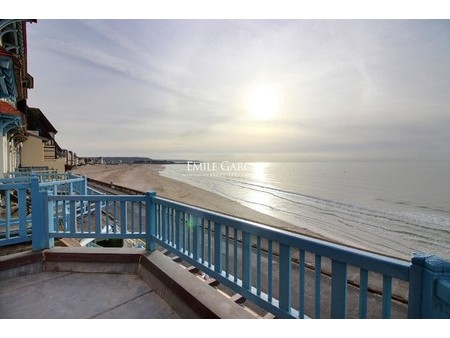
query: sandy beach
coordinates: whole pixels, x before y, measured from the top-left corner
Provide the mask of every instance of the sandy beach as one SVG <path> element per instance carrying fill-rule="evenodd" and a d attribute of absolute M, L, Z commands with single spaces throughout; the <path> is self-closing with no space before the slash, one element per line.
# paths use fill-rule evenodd
<path fill-rule="evenodd" d="M 165 168 L 161 165 L 143 164 L 123 164 L 121 165 L 90 165 L 74 168 L 73 173 L 80 175 L 85 175 L 90 178 L 108 183 L 113 183 L 117 185 L 123 186 L 142 191 L 155 191 L 159 196 L 228 215 L 278 228 L 295 232 L 301 234 L 318 238 L 325 239 L 324 237 L 307 229 L 299 227 L 244 206 L 236 202 L 208 191 L 187 184 L 176 180 L 159 175 L 159 172 Z"/>

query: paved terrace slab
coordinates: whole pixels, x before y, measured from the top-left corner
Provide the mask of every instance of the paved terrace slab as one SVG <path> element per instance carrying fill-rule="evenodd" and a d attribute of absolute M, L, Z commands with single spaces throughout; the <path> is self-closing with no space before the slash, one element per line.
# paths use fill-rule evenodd
<path fill-rule="evenodd" d="M 239 300 L 224 295 L 193 274 L 191 270 L 181 266 L 172 259 L 159 251 L 150 252 L 140 249 L 110 248 L 69 248 L 55 247 L 51 249 L 35 252 L 28 251 L 0 256 L 0 318 L 41 319 L 74 318 L 79 319 L 98 318 L 151 319 L 204 318 L 251 319 L 259 316 L 239 304 Z"/>
<path fill-rule="evenodd" d="M 181 317 L 167 303 L 158 296 L 154 290 L 137 275 L 127 274 L 53 272 L 42 272 L 36 274 L 21 276 L 0 281 L 0 318 L 43 319 L 75 318 L 79 319 L 98 318 L 152 319 L 176 319 Z"/>

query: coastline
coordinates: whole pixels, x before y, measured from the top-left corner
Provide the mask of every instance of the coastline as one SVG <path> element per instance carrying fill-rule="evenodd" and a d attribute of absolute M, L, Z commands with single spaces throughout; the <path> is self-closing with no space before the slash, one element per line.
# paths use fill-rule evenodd
<path fill-rule="evenodd" d="M 118 165 L 90 165 L 74 168 L 73 173 L 80 175 L 84 175 L 90 178 L 108 183 L 112 183 L 123 186 L 142 191 L 155 191 L 158 196 L 232 216 L 262 224 L 276 228 L 293 232 L 303 235 L 326 240 L 332 242 L 337 241 L 325 237 L 308 229 L 295 226 L 287 222 L 257 211 L 214 193 L 158 174 L 165 168 L 161 165 L 155 164 L 120 164 Z"/>

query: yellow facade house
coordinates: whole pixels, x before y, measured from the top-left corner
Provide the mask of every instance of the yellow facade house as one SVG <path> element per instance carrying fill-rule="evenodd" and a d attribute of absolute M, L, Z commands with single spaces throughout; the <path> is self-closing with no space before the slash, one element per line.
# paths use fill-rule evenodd
<path fill-rule="evenodd" d="M 27 108 L 27 139 L 23 142 L 21 162 L 21 167 L 46 167 L 49 169 L 57 170 L 58 173 L 65 173 L 65 168 L 66 160 L 61 149 L 55 140 L 55 135 L 57 131 L 45 116 L 39 108 Z"/>

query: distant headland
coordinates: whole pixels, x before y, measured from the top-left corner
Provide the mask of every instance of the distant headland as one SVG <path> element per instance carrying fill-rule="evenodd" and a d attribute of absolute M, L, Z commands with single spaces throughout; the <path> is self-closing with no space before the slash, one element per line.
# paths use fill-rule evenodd
<path fill-rule="evenodd" d="M 195 163 L 199 163 L 202 161 L 195 160 L 173 159 L 153 159 L 146 157 L 109 157 L 102 156 L 98 157 L 87 157 L 79 158 L 81 163 L 79 164 L 106 164 L 110 165 L 119 164 L 157 164 L 161 165 L 174 164 L 180 164 Z"/>

